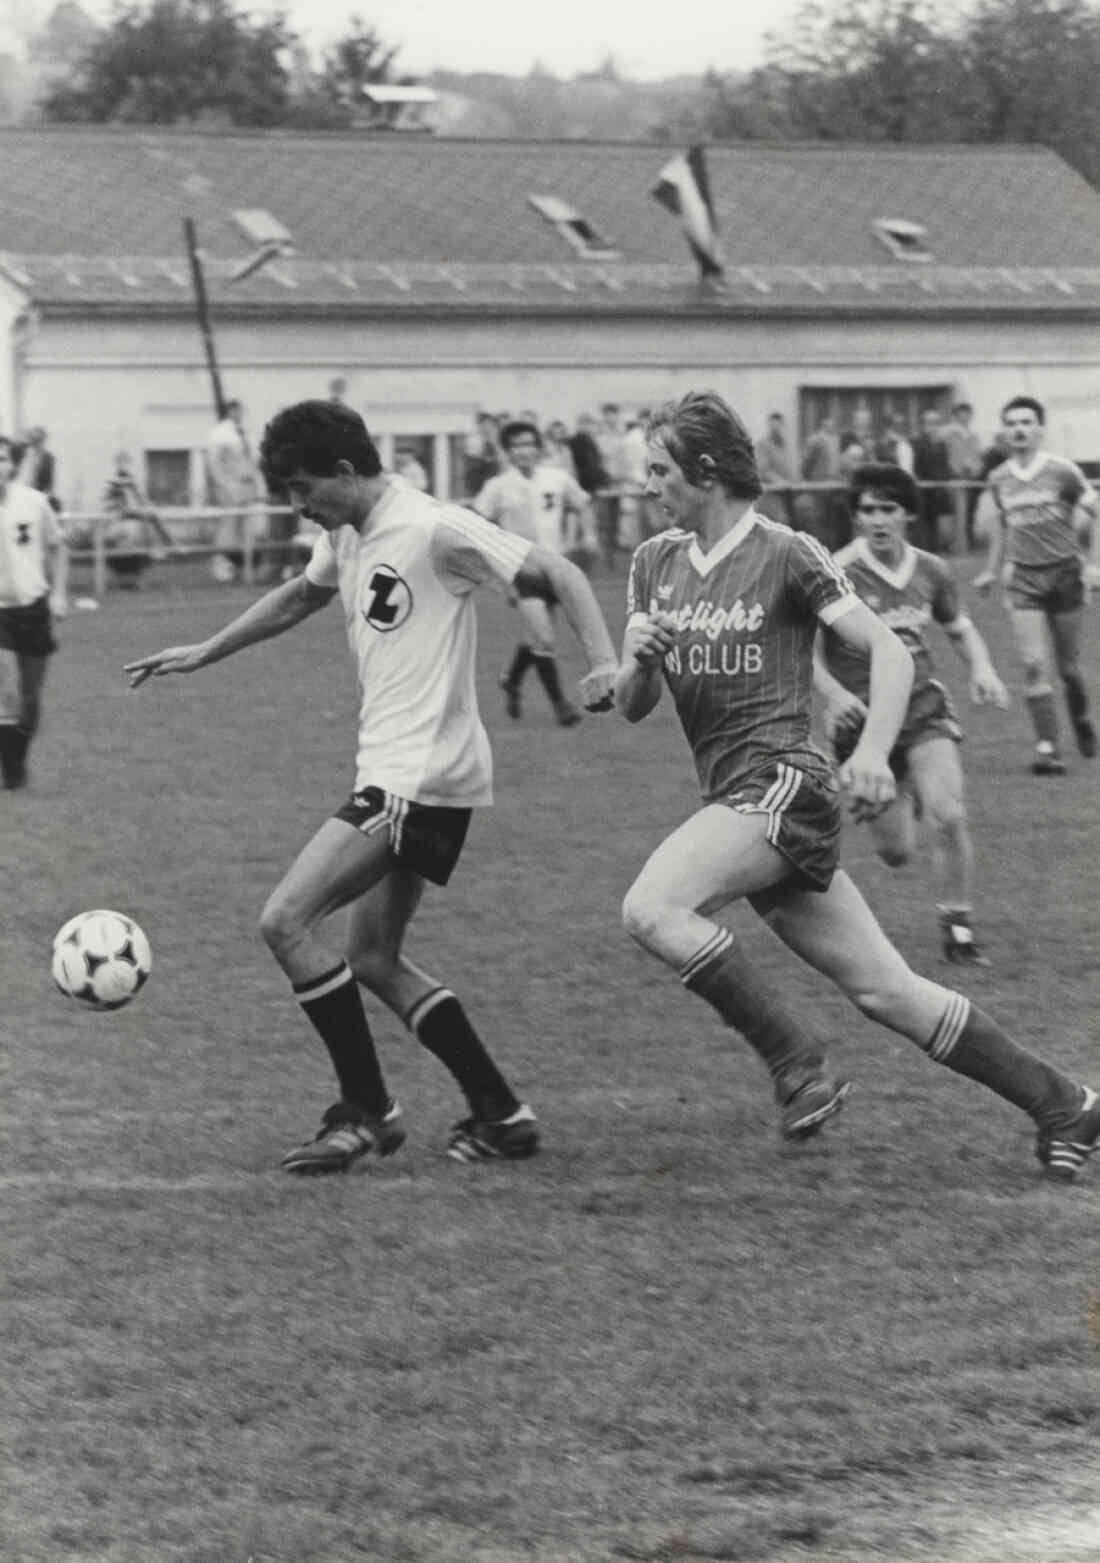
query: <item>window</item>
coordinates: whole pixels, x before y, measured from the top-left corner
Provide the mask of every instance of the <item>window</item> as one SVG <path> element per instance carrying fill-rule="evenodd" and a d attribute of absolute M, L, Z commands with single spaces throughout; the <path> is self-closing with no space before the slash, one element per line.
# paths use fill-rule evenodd
<path fill-rule="evenodd" d="M 830 419 L 838 436 L 850 430 L 873 437 L 877 444 L 889 427 L 902 429 L 911 439 L 920 429 L 920 414 L 929 407 L 946 413 L 956 398 L 954 386 L 942 384 L 916 387 L 851 386 L 839 388 L 802 387 L 799 391 L 799 421 L 801 446 L 817 430 L 824 419 Z"/>
<path fill-rule="evenodd" d="M 529 202 L 540 214 L 550 222 L 577 253 L 587 259 L 617 260 L 619 253 L 613 244 L 609 241 L 577 210 L 557 197 L 529 195 Z"/>
<path fill-rule="evenodd" d="M 238 227 L 247 238 L 257 245 L 280 243 L 288 246 L 292 241 L 292 237 L 288 229 L 266 209 L 256 208 L 254 209 L 234 209 L 232 215 Z"/>
<path fill-rule="evenodd" d="M 145 488 L 149 500 L 152 505 L 186 507 L 192 504 L 191 485 L 191 450 L 161 449 L 145 451 Z"/>
<path fill-rule="evenodd" d="M 932 261 L 934 257 L 925 244 L 926 230 L 922 225 L 904 219 L 878 218 L 872 224 L 873 233 L 897 260 L 920 262 Z"/>

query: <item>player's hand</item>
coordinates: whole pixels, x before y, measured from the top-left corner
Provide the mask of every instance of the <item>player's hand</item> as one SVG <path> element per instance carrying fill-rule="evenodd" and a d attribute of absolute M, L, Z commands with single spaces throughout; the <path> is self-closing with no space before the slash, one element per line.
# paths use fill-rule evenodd
<path fill-rule="evenodd" d="M 992 704 L 1001 709 L 1007 709 L 1009 702 L 1009 695 L 1005 686 L 993 668 L 976 672 L 970 680 L 969 693 L 973 704 Z"/>
<path fill-rule="evenodd" d="M 837 697 L 829 702 L 825 708 L 824 717 L 826 735 L 830 742 L 835 744 L 838 738 L 842 738 L 846 735 L 858 735 L 866 720 L 868 707 L 858 697 L 849 694 L 846 698 Z M 854 750 L 854 742 L 850 741 L 850 745 Z"/>
<path fill-rule="evenodd" d="M 172 647 L 125 665 L 124 669 L 130 676 L 131 688 L 137 688 L 150 677 L 158 677 L 173 673 L 191 673 L 204 665 L 205 644 Z"/>
<path fill-rule="evenodd" d="M 675 615 L 664 612 L 647 615 L 646 621 L 635 624 L 627 633 L 627 651 L 642 668 L 658 667 L 675 642 Z"/>
<path fill-rule="evenodd" d="M 605 712 L 614 708 L 614 686 L 619 670 L 617 664 L 605 664 L 592 669 L 580 682 L 582 702 L 586 710 L 593 712 Z"/>
<path fill-rule="evenodd" d="M 896 781 L 885 754 L 871 748 L 861 741 L 847 761 L 839 767 L 838 778 L 841 786 L 849 795 L 850 812 L 857 822 L 872 820 L 896 799 Z"/>
<path fill-rule="evenodd" d="M 55 618 L 61 619 L 67 616 L 69 609 L 68 599 L 63 593 L 52 593 L 49 602 L 50 613 Z"/>

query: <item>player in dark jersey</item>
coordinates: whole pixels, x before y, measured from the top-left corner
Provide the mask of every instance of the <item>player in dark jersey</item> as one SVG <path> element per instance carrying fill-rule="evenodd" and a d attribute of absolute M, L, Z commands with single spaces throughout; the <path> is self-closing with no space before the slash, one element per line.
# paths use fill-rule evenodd
<path fill-rule="evenodd" d="M 752 504 L 761 491 L 750 437 L 731 409 L 713 393 L 693 393 L 658 410 L 648 428 L 648 490 L 674 527 L 642 544 L 633 557 L 622 665 L 616 683 L 616 705 L 629 722 L 639 722 L 654 709 L 667 683 L 695 758 L 704 805 L 655 850 L 626 895 L 622 914 L 628 932 L 747 1038 L 770 1070 L 786 1138 L 812 1135 L 840 1106 L 847 1087 L 830 1073 L 822 1040 L 774 991 L 714 914 L 743 898 L 801 959 L 830 978 L 863 1013 L 916 1042 L 934 1060 L 981 1083 L 1029 1114 L 1037 1126 L 1036 1155 L 1051 1177 L 1071 1182 L 1100 1140 L 1100 1097 L 1018 1045 L 964 996 L 914 973 L 886 937 L 852 881 L 836 864 L 840 819 L 838 778 L 856 817 L 872 817 L 894 800 L 897 786 L 888 761 L 904 719 L 913 675 L 912 658 L 894 632 L 857 597 L 836 561 L 814 539 L 759 517 Z M 870 661 L 869 703 L 863 731 L 837 777 L 810 737 L 814 639 L 820 623 Z"/>
<path fill-rule="evenodd" d="M 1088 695 L 1080 670 L 1080 647 L 1087 588 L 1085 565 L 1097 517 L 1097 496 L 1079 466 L 1041 450 L 1045 421 L 1045 409 L 1036 399 L 1022 395 L 1007 402 L 1001 413 L 1009 444 L 1009 458 L 989 474 L 986 502 L 980 512 L 992 525 L 989 557 L 974 586 L 985 592 L 999 579 L 1003 587 L 1026 684 L 1025 695 L 1037 743 L 1031 769 L 1038 775 L 1064 775 L 1066 767 L 1060 751 L 1057 709 L 1047 666 L 1046 636 L 1048 632 L 1079 752 L 1087 759 L 1096 755 L 1096 732 L 1090 716 Z"/>
<path fill-rule="evenodd" d="M 885 465 L 856 469 L 850 481 L 850 498 L 857 536 L 834 556 L 859 596 L 904 641 L 914 660 L 913 685 L 903 723 L 889 760 L 899 787 L 896 799 L 870 822 L 876 852 L 891 866 L 902 866 L 913 856 L 917 812 L 932 825 L 932 853 L 945 958 L 959 965 L 989 965 L 972 934 L 974 855 L 968 822 L 959 746 L 963 737 L 948 692 L 937 679 L 926 637 L 929 623 L 939 623 L 967 665 L 971 699 L 1007 707 L 1008 695 L 991 662 L 984 640 L 964 610 L 954 577 L 944 560 L 909 545 L 905 533 L 919 512 L 919 492 L 913 478 L 900 467 Z M 838 762 L 843 763 L 854 749 L 868 710 L 870 666 L 867 659 L 826 630 L 815 645 L 815 683 L 825 702 L 825 726 Z"/>

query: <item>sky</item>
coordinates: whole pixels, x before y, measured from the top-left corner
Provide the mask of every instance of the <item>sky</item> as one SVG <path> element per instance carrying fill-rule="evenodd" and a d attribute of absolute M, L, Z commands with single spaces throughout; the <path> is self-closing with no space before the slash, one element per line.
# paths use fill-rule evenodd
<path fill-rule="evenodd" d="M 296 31 L 310 44 L 322 48 L 346 32 L 349 17 L 356 12 L 374 26 L 386 42 L 401 48 L 395 66 L 406 74 L 425 73 L 436 67 L 463 71 L 481 70 L 523 75 L 536 59 L 557 75 L 566 76 L 597 68 L 612 54 L 622 75 L 645 79 L 704 72 L 710 65 L 727 72 L 750 69 L 761 62 L 764 34 L 787 27 L 800 0 L 695 0 L 688 13 L 690 25 L 678 25 L 677 10 L 666 0 L 558 0 L 525 6 L 517 0 L 280 0 Z M 111 0 L 80 0 L 97 21 L 109 18 Z M 255 16 L 276 8 L 263 0 L 238 0 L 238 8 Z M 50 0 L 0 0 L 0 12 L 11 6 L 36 10 Z"/>

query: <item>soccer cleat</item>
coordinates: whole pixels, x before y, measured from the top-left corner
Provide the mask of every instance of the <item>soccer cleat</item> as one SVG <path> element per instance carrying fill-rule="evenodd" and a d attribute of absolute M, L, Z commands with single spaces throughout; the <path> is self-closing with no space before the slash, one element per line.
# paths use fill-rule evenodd
<path fill-rule="evenodd" d="M 1074 731 L 1078 749 L 1081 755 L 1086 758 L 1095 758 L 1097 750 L 1097 740 L 1094 725 L 1088 717 L 1081 717 L 1074 722 Z"/>
<path fill-rule="evenodd" d="M 974 939 L 969 920 L 963 915 L 955 914 L 950 917 L 944 917 L 941 922 L 943 933 L 943 953 L 946 960 L 954 965 L 984 968 L 990 966 L 991 962 Z"/>
<path fill-rule="evenodd" d="M 497 1159 L 525 1159 L 534 1155 L 538 1149 L 539 1137 L 535 1116 L 529 1105 L 523 1104 L 508 1117 L 497 1120 L 485 1120 L 470 1116 L 453 1125 L 448 1139 L 447 1155 L 458 1161 L 466 1163 Z"/>
<path fill-rule="evenodd" d="M 1066 774 L 1066 766 L 1052 743 L 1044 740 L 1037 744 L 1031 768 L 1034 775 L 1059 776 Z"/>
<path fill-rule="evenodd" d="M 395 1100 L 381 1119 L 371 1119 L 354 1104 L 342 1101 L 328 1109 L 323 1116 L 321 1129 L 313 1139 L 293 1149 L 282 1158 L 281 1165 L 284 1170 L 298 1174 L 313 1175 L 347 1171 L 355 1162 L 373 1151 L 382 1156 L 391 1155 L 399 1149 L 406 1137 L 399 1105 Z"/>
<path fill-rule="evenodd" d="M 559 726 L 566 727 L 573 727 L 581 722 L 581 714 L 564 699 L 554 704 L 554 713 Z"/>
<path fill-rule="evenodd" d="M 1081 1101 L 1077 1113 L 1061 1125 L 1039 1129 L 1035 1149 L 1037 1158 L 1044 1168 L 1047 1178 L 1066 1183 L 1072 1183 L 1100 1141 L 1100 1097 L 1090 1088 L 1082 1087 Z"/>
<path fill-rule="evenodd" d="M 519 720 L 522 712 L 520 693 L 519 687 L 505 674 L 499 681 L 504 697 L 506 714 L 513 720 Z"/>
<path fill-rule="evenodd" d="M 816 1135 L 827 1120 L 839 1111 L 851 1088 L 851 1083 L 846 1081 L 839 1082 L 826 1075 L 808 1081 L 793 1092 L 782 1104 L 781 1111 L 780 1132 L 783 1139 L 791 1141 L 804 1141 Z"/>

